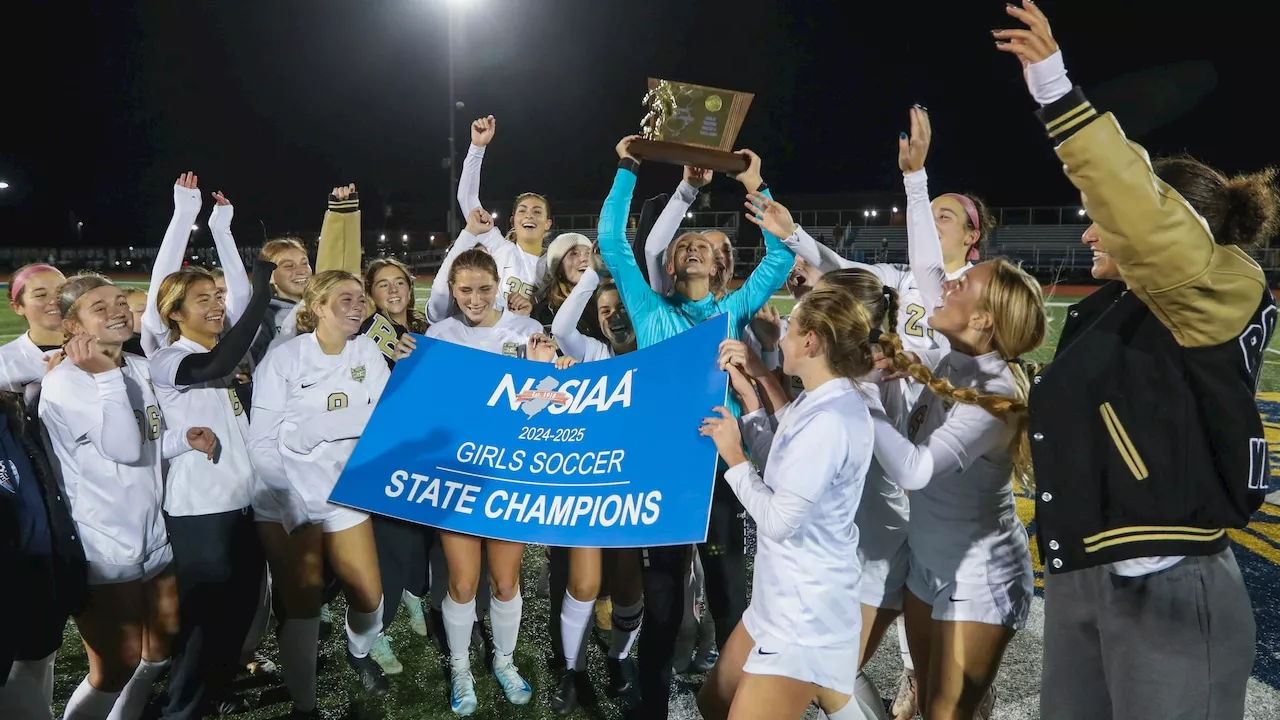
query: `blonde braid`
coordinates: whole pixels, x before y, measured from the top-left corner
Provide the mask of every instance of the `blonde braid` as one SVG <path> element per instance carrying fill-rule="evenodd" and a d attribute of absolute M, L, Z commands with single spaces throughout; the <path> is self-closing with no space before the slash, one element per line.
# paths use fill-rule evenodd
<path fill-rule="evenodd" d="M 1027 395 L 1029 383 L 1024 361 L 1018 360 L 1009 362 L 1017 390 L 1015 397 L 980 392 L 974 387 L 955 388 L 946 378 L 936 378 L 929 368 L 913 360 L 911 355 L 903 351 L 901 339 L 897 334 L 886 333 L 880 336 L 879 344 L 884 356 L 893 362 L 894 367 L 928 388 L 933 394 L 943 400 L 978 406 L 1000 421 L 1014 423 L 1015 429 L 1014 438 L 1009 449 L 1014 468 L 1014 478 L 1023 490 L 1030 491 L 1034 486 L 1026 429 L 1027 421 Z"/>

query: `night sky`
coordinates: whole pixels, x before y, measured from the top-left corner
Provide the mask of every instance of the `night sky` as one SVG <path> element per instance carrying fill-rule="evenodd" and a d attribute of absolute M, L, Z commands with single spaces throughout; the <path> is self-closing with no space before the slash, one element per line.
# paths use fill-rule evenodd
<path fill-rule="evenodd" d="M 9 245 L 74 244 L 74 220 L 85 222 L 82 244 L 158 244 L 171 210 L 171 183 L 181 170 L 196 170 L 206 191 L 221 189 L 236 203 L 236 233 L 246 244 L 263 232 L 318 229 L 328 187 L 354 181 L 363 192 L 366 228 L 443 229 L 449 181 L 440 163 L 447 151 L 447 29 L 445 0 L 274 0 L 223 2 L 25 3 L 9 33 L 36 46 L 17 56 L 11 43 L 0 177 L 14 186 L 0 194 L 0 238 Z M 609 187 L 616 140 L 638 128 L 646 77 L 654 76 L 757 93 L 738 142 L 764 156 L 764 175 L 780 199 L 802 193 L 901 192 L 894 145 L 911 102 L 925 103 L 933 116 L 936 140 L 928 163 L 934 191 L 974 190 L 996 205 L 1070 205 L 1076 201 L 1037 123 L 1016 60 L 994 50 L 990 28 L 1013 25 L 997 0 L 906 3 L 624 0 L 471 0 L 458 41 L 459 153 L 465 152 L 470 119 L 492 112 L 500 126 L 485 167 L 482 199 L 499 209 L 525 189 L 546 193 L 556 211 L 599 204 Z M 1117 115 L 1155 154 L 1187 151 L 1230 172 L 1280 161 L 1274 111 L 1274 45 L 1255 3 L 1044 1 L 1073 80 Z M 674 187 L 678 169 L 650 164 L 637 196 Z M 1176 68 L 1107 89 L 1105 82 L 1126 74 L 1177 64 Z M 712 192 L 738 193 L 737 185 L 717 179 Z"/>

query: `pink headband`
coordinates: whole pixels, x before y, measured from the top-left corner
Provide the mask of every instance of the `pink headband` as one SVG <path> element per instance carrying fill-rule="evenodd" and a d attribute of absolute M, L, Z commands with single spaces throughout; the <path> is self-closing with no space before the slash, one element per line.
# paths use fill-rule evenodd
<path fill-rule="evenodd" d="M 979 216 L 976 206 L 972 199 L 965 195 L 957 193 L 946 193 L 940 197 L 949 197 L 954 199 L 962 205 L 974 230 L 981 231 Z M 971 246 L 967 255 L 967 261 L 972 262 L 976 262 L 980 256 L 976 244 Z"/>
<path fill-rule="evenodd" d="M 15 301 L 20 298 L 24 286 L 26 282 L 32 275 L 43 272 L 60 272 L 57 268 L 46 264 L 33 264 L 23 269 L 11 279 L 9 287 L 9 293 L 11 301 Z"/>

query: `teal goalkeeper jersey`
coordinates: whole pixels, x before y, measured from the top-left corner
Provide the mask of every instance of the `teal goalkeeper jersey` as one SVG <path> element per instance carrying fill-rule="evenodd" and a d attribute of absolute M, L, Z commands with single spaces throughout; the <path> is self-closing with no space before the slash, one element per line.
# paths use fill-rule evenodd
<path fill-rule="evenodd" d="M 794 264 L 794 255 L 786 245 L 767 231 L 763 231 L 766 254 L 741 287 L 719 299 L 710 295 L 696 302 L 675 293 L 664 296 L 652 290 L 638 266 L 625 234 L 626 224 L 636 178 L 633 172 L 625 168 L 619 168 L 610 192 L 603 205 L 599 222 L 598 242 L 602 257 L 613 278 L 636 331 L 638 348 L 644 348 L 672 337 L 716 315 L 729 314 L 729 337 L 740 339 L 743 330 L 757 312 L 785 282 Z M 737 417 L 741 410 L 730 392 L 729 407 Z"/>

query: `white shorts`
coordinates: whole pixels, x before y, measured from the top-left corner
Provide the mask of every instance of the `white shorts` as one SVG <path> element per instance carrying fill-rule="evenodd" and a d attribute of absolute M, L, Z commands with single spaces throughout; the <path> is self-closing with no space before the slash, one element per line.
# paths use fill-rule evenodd
<path fill-rule="evenodd" d="M 859 641 L 835 646 L 819 647 L 801 646 L 787 640 L 775 638 L 759 629 L 752 612 L 749 605 L 742 617 L 743 626 L 755 642 L 745 661 L 743 671 L 751 674 L 779 676 L 806 682 L 847 695 L 853 694 L 858 672 L 859 659 Z"/>
<path fill-rule="evenodd" d="M 902 610 L 904 594 L 910 566 L 910 552 L 905 540 L 905 533 L 902 533 L 902 542 L 885 557 L 866 557 L 860 544 L 859 553 L 863 565 L 859 583 L 859 597 L 862 604 L 871 607 L 898 610 Z"/>
<path fill-rule="evenodd" d="M 167 542 L 136 563 L 122 565 L 92 560 L 87 563 L 88 571 L 88 584 L 93 585 L 101 585 L 150 580 L 162 573 L 173 560 L 172 549 Z"/>
<path fill-rule="evenodd" d="M 923 567 L 912 558 L 907 579 L 907 589 L 919 599 L 933 607 L 931 618 L 937 621 L 972 622 L 1008 627 L 1017 630 L 1025 626 L 1034 593 L 1034 584 L 1030 563 L 1026 563 L 1026 571 L 1017 573 L 1007 581 L 982 584 L 957 582 L 952 578 L 943 578 Z"/>
<path fill-rule="evenodd" d="M 332 511 L 324 516 L 309 519 L 309 524 L 321 524 L 323 533 L 336 533 L 353 528 L 371 517 L 366 513 L 341 506 L 330 504 Z M 255 521 L 268 523 L 283 524 L 279 514 L 268 508 L 258 506 L 254 508 Z"/>

